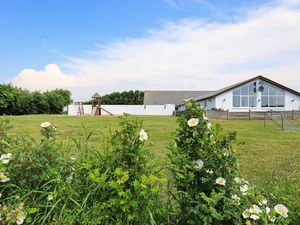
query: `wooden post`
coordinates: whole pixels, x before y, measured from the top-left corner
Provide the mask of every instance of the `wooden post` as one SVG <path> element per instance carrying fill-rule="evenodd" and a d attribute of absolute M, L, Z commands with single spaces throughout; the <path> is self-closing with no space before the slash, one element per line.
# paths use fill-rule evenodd
<path fill-rule="evenodd" d="M 266 128 L 266 121 L 267 117 L 266 119 L 267 115 L 267 112 L 265 112 L 264 119 L 264 128 Z"/>
<path fill-rule="evenodd" d="M 273 118 L 273 110 L 271 108 L 271 118 Z"/>
<path fill-rule="evenodd" d="M 281 111 L 281 120 L 282 132 L 284 129 L 283 117 L 283 113 Z"/>
<path fill-rule="evenodd" d="M 227 120 L 229 120 L 229 108 L 227 111 Z"/>
<path fill-rule="evenodd" d="M 294 110 L 292 110 L 292 120 L 296 119 L 295 118 L 294 114 Z"/>
<path fill-rule="evenodd" d="M 251 109 L 249 109 L 249 120 L 251 120 Z"/>

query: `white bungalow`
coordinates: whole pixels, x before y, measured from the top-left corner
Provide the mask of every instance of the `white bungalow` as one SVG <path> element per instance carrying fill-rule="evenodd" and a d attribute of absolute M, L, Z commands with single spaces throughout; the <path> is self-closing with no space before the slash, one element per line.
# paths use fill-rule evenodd
<path fill-rule="evenodd" d="M 209 110 L 213 109 L 217 109 L 233 111 L 265 111 L 272 110 L 281 111 L 300 110 L 300 93 L 287 87 L 280 84 L 262 76 L 258 76 L 248 80 L 232 85 L 217 91 L 212 92 L 207 95 L 199 96 L 193 99 L 198 102 L 205 108 Z M 179 107 L 179 111 L 184 110 L 184 106 L 182 103 Z"/>

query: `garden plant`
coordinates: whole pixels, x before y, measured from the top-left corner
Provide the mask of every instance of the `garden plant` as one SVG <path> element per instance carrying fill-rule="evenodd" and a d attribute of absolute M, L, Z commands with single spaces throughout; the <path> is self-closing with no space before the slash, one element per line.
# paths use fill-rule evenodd
<path fill-rule="evenodd" d="M 163 165 L 156 162 L 160 161 L 150 153 L 147 147 L 151 144 L 151 139 L 141 121 L 127 115 L 121 116 L 119 129 L 105 137 L 97 147 L 88 145 L 93 134 L 86 131 L 81 140 L 74 140 L 77 150 L 69 144 L 57 141 L 58 128 L 47 121 L 41 123 L 41 138 L 36 140 L 29 137 L 10 133 L 11 128 L 8 117 L 3 117 L 0 122 L 0 224 L 107 224 L 214 224 L 235 225 L 242 224 L 298 224 L 291 219 L 296 212 L 287 208 L 285 203 L 279 202 L 274 195 L 251 185 L 239 175 L 238 167 L 232 148 L 236 133 L 223 134 L 220 125 L 212 127 L 200 106 L 192 101 L 187 101 L 185 113 L 178 119 L 179 126 L 176 133 L 174 142 L 170 144 L 168 158 Z"/>

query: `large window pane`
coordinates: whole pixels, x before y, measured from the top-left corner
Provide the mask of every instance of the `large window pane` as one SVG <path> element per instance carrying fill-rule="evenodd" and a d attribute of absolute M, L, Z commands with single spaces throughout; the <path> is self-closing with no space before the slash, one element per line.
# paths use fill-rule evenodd
<path fill-rule="evenodd" d="M 261 107 L 268 107 L 268 96 L 262 96 L 261 101 Z"/>
<path fill-rule="evenodd" d="M 248 91 L 249 87 L 248 85 L 241 88 L 241 95 L 248 95 L 249 93 L 249 89 Z"/>
<path fill-rule="evenodd" d="M 249 107 L 256 107 L 256 96 L 249 96 Z"/>
<path fill-rule="evenodd" d="M 276 107 L 277 103 L 276 105 L 276 96 L 269 96 L 269 107 Z"/>
<path fill-rule="evenodd" d="M 277 99 L 277 107 L 284 107 L 284 96 L 278 96 Z"/>
<path fill-rule="evenodd" d="M 276 93 L 277 89 L 271 86 L 269 88 L 269 95 L 276 95 L 277 93 L 277 91 Z"/>
<path fill-rule="evenodd" d="M 248 96 L 242 96 L 241 99 L 241 106 L 244 107 L 248 107 L 249 106 L 248 99 L 249 99 Z"/>
<path fill-rule="evenodd" d="M 284 91 L 283 91 L 279 89 L 278 88 L 277 93 L 279 96 L 284 96 Z"/>
<path fill-rule="evenodd" d="M 268 85 L 264 84 L 266 85 L 263 85 L 263 90 L 261 94 L 264 96 L 268 95 L 268 89 L 269 91 Z"/>
<path fill-rule="evenodd" d="M 240 96 L 233 96 L 233 107 L 240 107 Z"/>
<path fill-rule="evenodd" d="M 233 95 L 240 95 L 241 93 L 241 89 L 238 89 L 233 91 Z"/>
<path fill-rule="evenodd" d="M 249 95 L 255 95 L 257 91 L 254 85 L 255 84 L 250 84 L 249 87 Z"/>

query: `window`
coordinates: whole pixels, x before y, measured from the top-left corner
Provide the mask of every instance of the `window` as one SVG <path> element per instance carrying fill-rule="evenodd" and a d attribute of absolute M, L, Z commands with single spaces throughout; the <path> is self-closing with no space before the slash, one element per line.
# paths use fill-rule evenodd
<path fill-rule="evenodd" d="M 284 91 L 277 88 L 269 84 L 264 84 L 264 89 L 262 93 L 261 104 L 262 107 L 284 107 L 285 103 L 284 96 Z"/>
<path fill-rule="evenodd" d="M 233 91 L 233 107 L 256 107 L 256 96 L 255 85 L 251 83 Z"/>

